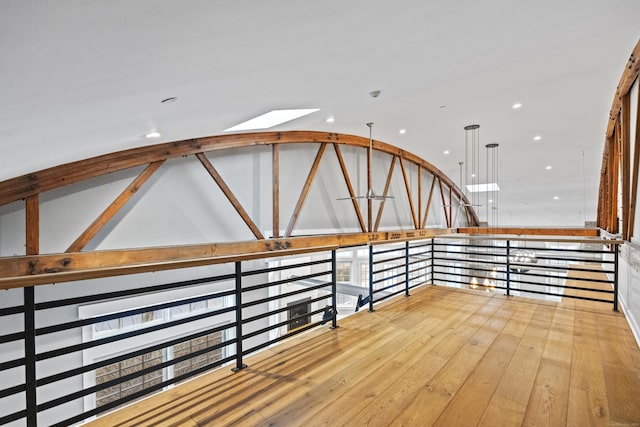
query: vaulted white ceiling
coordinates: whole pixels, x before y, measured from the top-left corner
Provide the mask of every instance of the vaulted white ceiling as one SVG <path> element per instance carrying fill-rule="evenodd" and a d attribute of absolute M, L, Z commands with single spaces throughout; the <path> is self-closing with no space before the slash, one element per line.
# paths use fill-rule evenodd
<path fill-rule="evenodd" d="M 0 180 L 67 162 L 140 145 L 212 135 L 249 118 L 277 108 L 320 108 L 315 114 L 278 126 L 273 130 L 321 130 L 369 136 L 365 122 L 375 121 L 374 138 L 402 147 L 426 159 L 459 182 L 459 162 L 464 160 L 464 125 L 480 123 L 481 161 L 488 142 L 499 143 L 500 175 L 499 224 L 582 225 L 585 220 L 594 220 L 602 150 L 609 109 L 623 68 L 640 35 L 640 2 L 636 0 L 594 0 L 378 1 L 271 1 L 61 0 L 44 2 L 33 0 L 0 0 Z M 163 134 L 151 141 L 142 136 L 153 129 Z M 163 104 L 159 101 L 176 96 L 177 102 Z M 369 97 L 368 92 L 382 90 L 378 98 Z M 524 104 L 519 110 L 511 107 L 517 102 Z"/>

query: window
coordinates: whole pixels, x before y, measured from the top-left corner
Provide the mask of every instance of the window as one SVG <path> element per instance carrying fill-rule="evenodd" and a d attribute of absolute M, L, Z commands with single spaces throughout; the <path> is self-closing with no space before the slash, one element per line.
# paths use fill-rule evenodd
<path fill-rule="evenodd" d="M 96 386 L 162 363 L 163 359 L 163 350 L 157 350 L 152 352 L 148 353 L 105 366 L 96 370 Z M 96 407 L 99 407 L 142 390 L 163 381 L 162 368 L 158 370 L 105 389 L 96 392 Z"/>
<path fill-rule="evenodd" d="M 172 346 L 173 358 L 177 358 L 213 346 L 222 342 L 222 332 L 217 332 L 182 343 Z M 174 376 L 179 376 L 220 360 L 223 356 L 222 347 L 218 349 L 199 355 L 177 363 L 174 366 Z"/>
<path fill-rule="evenodd" d="M 342 282 L 351 283 L 351 262 L 336 262 L 336 282 Z"/>
<path fill-rule="evenodd" d="M 223 332 L 217 332 L 208 335 L 183 342 L 166 349 L 161 349 L 105 366 L 96 370 L 95 375 L 95 384 L 99 385 L 162 363 L 215 345 L 223 342 Z M 173 370 L 160 368 L 152 372 L 96 392 L 96 408 L 125 397 L 160 383 L 167 379 L 179 376 L 216 362 L 223 358 L 223 349 L 219 348 L 184 360 L 173 365 Z"/>

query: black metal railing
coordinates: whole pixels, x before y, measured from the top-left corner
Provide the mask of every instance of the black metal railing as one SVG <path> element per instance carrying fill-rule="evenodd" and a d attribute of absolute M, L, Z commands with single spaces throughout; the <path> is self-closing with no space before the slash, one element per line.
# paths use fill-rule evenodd
<path fill-rule="evenodd" d="M 507 295 L 544 296 L 550 299 L 570 298 L 612 304 L 613 310 L 618 311 L 617 287 L 618 281 L 618 256 L 617 243 L 613 244 L 613 248 L 606 246 L 604 241 L 575 240 L 557 240 L 495 239 L 490 237 L 476 238 L 465 237 L 456 239 L 444 238 L 434 239 L 433 254 L 433 283 L 503 293 Z"/>
<path fill-rule="evenodd" d="M 266 259 L 268 268 L 255 268 L 256 261 L 235 262 L 216 267 L 221 274 L 183 281 L 131 287 L 113 279 L 100 282 L 100 292 L 95 293 L 96 285 L 84 286 L 72 283 L 11 290 L 10 298 L 0 302 L 0 424 L 29 425 L 71 425 L 103 413 L 217 367 L 229 364 L 236 370 L 244 369 L 246 356 L 295 335 L 327 323 L 337 328 L 337 262 L 336 249 L 308 254 Z M 367 306 L 373 312 L 374 304 L 402 294 L 409 297 L 412 288 L 426 284 L 438 284 L 499 292 L 509 295 L 535 295 L 551 298 L 574 298 L 612 304 L 617 311 L 618 244 L 607 247 L 600 241 L 527 241 L 520 239 L 471 238 L 467 236 L 368 245 L 368 270 L 362 274 L 365 295 L 360 295 L 356 308 Z M 367 267 L 359 261 L 358 269 Z"/>
<path fill-rule="evenodd" d="M 265 269 L 246 269 L 241 261 L 228 266 L 233 272 L 191 280 L 137 288 L 82 295 L 83 291 L 64 299 L 48 299 L 49 286 L 23 288 L 20 304 L 0 309 L 0 321 L 3 325 L 0 345 L 4 352 L 0 363 L 0 424 L 35 425 L 72 425 L 214 368 L 233 362 L 236 370 L 246 367 L 242 359 L 249 354 L 327 322 L 336 328 L 335 250 L 312 261 L 301 262 L 280 260 Z M 158 300 L 160 295 L 170 293 L 190 295 L 128 309 L 98 315 L 82 316 L 77 313 L 84 307 L 139 298 Z M 61 294 L 74 293 L 74 284 L 55 285 Z M 316 280 L 313 286 L 296 284 L 302 278 Z M 91 352 L 109 356 L 94 358 L 87 356 Z M 108 395 L 99 405 L 99 395 Z"/>

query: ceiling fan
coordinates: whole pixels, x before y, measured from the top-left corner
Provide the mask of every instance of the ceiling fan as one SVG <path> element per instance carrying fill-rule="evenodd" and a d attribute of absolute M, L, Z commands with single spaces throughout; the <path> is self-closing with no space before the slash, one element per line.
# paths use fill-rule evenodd
<path fill-rule="evenodd" d="M 336 200 L 343 200 L 362 199 L 383 201 L 389 198 L 393 198 L 393 196 L 377 195 L 370 186 L 364 196 L 357 196 L 351 197 L 339 198 Z M 368 173 L 368 182 L 371 183 L 371 176 L 372 154 L 372 141 L 373 143 L 372 134 L 373 122 L 369 122 L 365 124 L 369 127 L 369 136 L 368 159 L 368 166 L 369 164 Z"/>

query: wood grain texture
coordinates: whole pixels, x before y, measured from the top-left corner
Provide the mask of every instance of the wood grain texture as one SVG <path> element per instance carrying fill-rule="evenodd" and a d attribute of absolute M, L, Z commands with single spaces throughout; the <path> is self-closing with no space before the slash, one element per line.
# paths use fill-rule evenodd
<path fill-rule="evenodd" d="M 340 320 L 338 330 L 316 329 L 246 359 L 249 368 L 234 374 L 225 367 L 92 422 L 91 426 L 131 426 L 176 425 L 193 421 L 197 426 L 244 425 L 272 426 L 359 425 L 456 426 L 633 425 L 640 422 L 636 397 L 640 394 L 640 368 L 636 365 L 640 352 L 622 315 L 608 310 L 568 307 L 560 303 L 482 293 L 437 286 L 426 286 L 414 290 L 409 298 L 400 297 L 378 305 L 374 313 L 361 312 Z"/>

